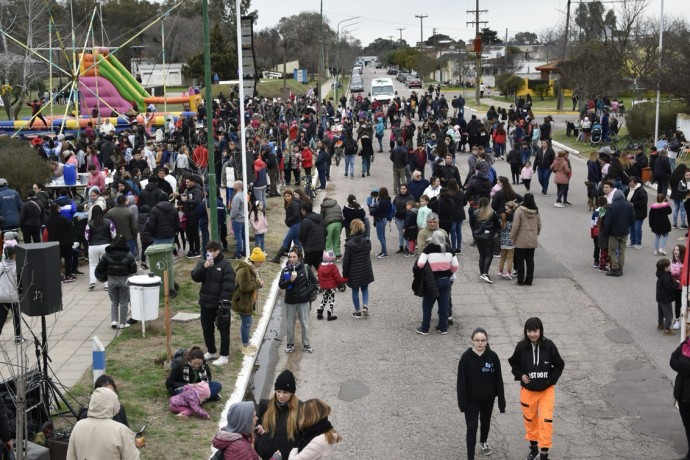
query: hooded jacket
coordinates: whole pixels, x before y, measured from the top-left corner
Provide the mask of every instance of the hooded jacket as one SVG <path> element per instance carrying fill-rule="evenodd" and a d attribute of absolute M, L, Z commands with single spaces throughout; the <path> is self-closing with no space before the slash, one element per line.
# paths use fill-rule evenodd
<path fill-rule="evenodd" d="M 603 234 L 612 237 L 623 237 L 629 235 L 629 227 L 636 219 L 632 206 L 625 199 L 623 192 L 616 190 L 613 195 L 612 202 L 608 206 L 606 213 L 606 217 L 603 222 Z"/>
<path fill-rule="evenodd" d="M 148 218 L 147 228 L 150 234 L 153 239 L 162 239 L 173 238 L 178 233 L 180 226 L 179 215 L 175 206 L 170 202 L 166 200 L 160 202 L 151 208 Z"/>
<path fill-rule="evenodd" d="M 23 205 L 19 193 L 5 185 L 6 186 L 0 186 L 0 217 L 4 218 L 2 224 L 2 228 L 9 229 L 13 229 L 18 228 L 20 213 Z"/>
<path fill-rule="evenodd" d="M 348 278 L 347 285 L 351 288 L 360 288 L 368 285 L 375 281 L 371 261 L 371 240 L 365 235 L 360 234 L 352 236 L 346 240 L 343 258 L 342 273 L 343 277 Z"/>
<path fill-rule="evenodd" d="M 164 196 L 166 199 L 168 195 L 159 187 L 157 181 L 150 179 L 146 185 L 144 189 L 139 195 L 138 203 L 137 203 L 139 210 L 144 205 L 149 206 L 149 209 L 153 209 L 161 200 Z"/>
<path fill-rule="evenodd" d="M 299 240 L 303 247 L 304 253 L 322 251 L 325 249 L 325 227 L 322 217 L 318 214 L 313 212 L 302 218 L 299 236 Z"/>
<path fill-rule="evenodd" d="M 71 220 L 73 216 L 76 212 L 76 206 L 74 202 L 67 196 L 61 195 L 55 201 L 60 208 L 60 214 L 67 218 L 69 220 Z"/>
<path fill-rule="evenodd" d="M 657 279 L 656 284 L 656 301 L 659 303 L 669 303 L 674 302 L 678 284 L 673 279 L 670 271 L 662 270 L 657 270 L 656 275 Z"/>
<path fill-rule="evenodd" d="M 105 254 L 100 260 L 95 271 L 96 278 L 100 281 L 106 281 L 109 276 L 128 276 L 136 274 L 137 270 L 136 260 L 125 243 L 120 240 L 106 247 Z"/>
<path fill-rule="evenodd" d="M 564 363 L 554 343 L 542 336 L 541 343 L 536 345 L 529 342 L 525 344 L 526 339 L 518 343 L 513 354 L 508 360 L 511 366 L 512 372 L 516 380 L 521 381 L 521 386 L 532 391 L 542 391 L 557 383 L 564 369 Z M 531 380 L 529 384 L 525 384 L 521 379 L 526 374 Z"/>
<path fill-rule="evenodd" d="M 457 391 L 458 405 L 462 413 L 467 409 L 469 401 L 481 401 L 492 400 L 498 396 L 499 412 L 504 413 L 506 404 L 505 399 L 500 360 L 495 352 L 488 347 L 480 357 L 472 348 L 468 348 L 462 356 L 458 364 Z"/>
<path fill-rule="evenodd" d="M 111 419 L 118 413 L 119 403 L 117 395 L 108 388 L 97 388 L 92 394 L 89 405 L 88 418 L 77 422 L 73 429 L 70 437 L 67 455 L 68 460 L 96 459 L 101 460 L 135 460 L 140 458 L 140 454 L 134 443 L 134 434 L 127 426 Z"/>
<path fill-rule="evenodd" d="M 558 156 L 553 162 L 550 168 L 554 173 L 554 184 L 569 184 L 569 177 L 571 170 L 565 157 Z"/>
<path fill-rule="evenodd" d="M 189 215 L 197 212 L 197 209 L 202 202 L 204 198 L 204 194 L 199 185 L 195 183 L 192 188 L 188 188 L 181 194 L 187 197 L 186 201 L 183 202 L 183 207 L 185 214 Z"/>
<path fill-rule="evenodd" d="M 221 302 L 230 302 L 232 298 L 235 285 L 235 272 L 232 266 L 228 260 L 224 258 L 221 251 L 214 260 L 214 264 L 206 269 L 204 266 L 205 260 L 200 260 L 192 271 L 191 276 L 194 281 L 202 283 L 199 293 L 199 305 L 203 308 L 218 308 Z"/>
<path fill-rule="evenodd" d="M 252 314 L 257 299 L 259 287 L 257 273 L 250 263 L 243 260 L 240 260 L 236 270 L 235 281 L 235 285 L 232 298 L 232 310 L 241 314 Z"/>
<path fill-rule="evenodd" d="M 510 239 L 515 242 L 515 248 L 538 248 L 538 238 L 541 228 L 541 219 L 538 210 L 533 210 L 523 206 L 519 206 L 514 215 L 513 220 Z"/>
<path fill-rule="evenodd" d="M 18 290 L 18 281 L 16 267 L 16 261 L 12 259 L 6 258 L 0 262 L 0 303 L 19 303 Z"/>
<path fill-rule="evenodd" d="M 342 210 L 340 206 L 337 201 L 331 198 L 325 198 L 322 202 L 320 208 L 320 213 L 323 218 L 325 227 L 332 223 L 339 222 L 343 222 Z"/>
<path fill-rule="evenodd" d="M 672 213 L 672 209 L 670 203 L 666 202 L 661 203 L 653 203 L 649 211 L 649 225 L 652 232 L 659 235 L 664 235 L 670 233 L 672 229 L 670 220 L 668 216 Z"/>

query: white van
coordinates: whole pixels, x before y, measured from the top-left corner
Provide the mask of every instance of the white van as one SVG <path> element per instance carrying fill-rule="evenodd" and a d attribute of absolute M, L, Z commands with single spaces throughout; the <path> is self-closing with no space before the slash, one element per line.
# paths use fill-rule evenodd
<path fill-rule="evenodd" d="M 352 74 L 355 75 L 361 75 L 362 73 L 362 68 L 360 65 L 356 65 L 353 67 Z"/>
<path fill-rule="evenodd" d="M 376 100 L 386 104 L 397 95 L 393 81 L 391 78 L 373 78 L 371 85 L 371 91 L 369 95 L 372 101 Z"/>

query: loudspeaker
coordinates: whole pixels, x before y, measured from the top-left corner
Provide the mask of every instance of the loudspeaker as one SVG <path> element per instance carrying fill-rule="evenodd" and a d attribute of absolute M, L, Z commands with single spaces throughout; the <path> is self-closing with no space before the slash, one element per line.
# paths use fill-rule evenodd
<path fill-rule="evenodd" d="M 45 413 L 41 396 L 41 374 L 35 369 L 25 374 L 26 382 L 26 396 L 27 431 L 32 436 L 28 439 L 33 439 L 33 435 L 39 431 L 43 423 L 49 420 L 48 416 Z M 0 383 L 0 394 L 6 409 L 10 427 L 12 438 L 16 436 L 16 379 L 9 379 Z"/>
<path fill-rule="evenodd" d="M 62 304 L 60 251 L 58 242 L 51 242 L 47 243 L 35 243 L 18 245 L 16 251 L 16 263 L 19 280 L 19 294 L 22 313 L 32 317 L 52 314 L 62 310 Z"/>

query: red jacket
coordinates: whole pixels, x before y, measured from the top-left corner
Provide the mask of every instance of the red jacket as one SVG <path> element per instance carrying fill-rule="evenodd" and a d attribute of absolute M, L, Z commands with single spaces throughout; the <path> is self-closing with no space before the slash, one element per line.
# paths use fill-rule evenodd
<path fill-rule="evenodd" d="M 319 266 L 318 273 L 319 287 L 323 289 L 335 289 L 339 285 L 347 283 L 348 279 L 341 276 L 337 266 L 333 263 L 323 263 Z"/>
<path fill-rule="evenodd" d="M 260 458 L 252 446 L 247 436 L 237 433 L 230 433 L 219 429 L 212 442 L 213 447 L 224 450 L 222 459 L 227 460 L 260 460 Z"/>
<path fill-rule="evenodd" d="M 313 154 L 310 148 L 306 147 L 307 148 L 304 148 L 302 152 L 303 166 L 305 168 L 309 168 L 313 167 Z"/>

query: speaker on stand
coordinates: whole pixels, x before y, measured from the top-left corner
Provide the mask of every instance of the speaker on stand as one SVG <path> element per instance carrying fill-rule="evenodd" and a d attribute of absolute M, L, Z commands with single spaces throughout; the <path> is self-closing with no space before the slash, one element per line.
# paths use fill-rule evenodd
<path fill-rule="evenodd" d="M 58 242 L 23 244 L 17 246 L 16 258 L 20 304 L 22 313 L 31 317 L 41 317 L 41 340 L 32 332 L 36 349 L 37 365 L 39 369 L 41 389 L 41 400 L 47 420 L 51 417 L 51 401 L 55 402 L 55 407 L 60 410 L 61 400 L 76 419 L 77 414 L 50 377 L 48 364 L 51 360 L 48 353 L 48 346 L 46 320 L 46 316 L 62 310 L 62 298 L 60 270 L 60 251 Z"/>

